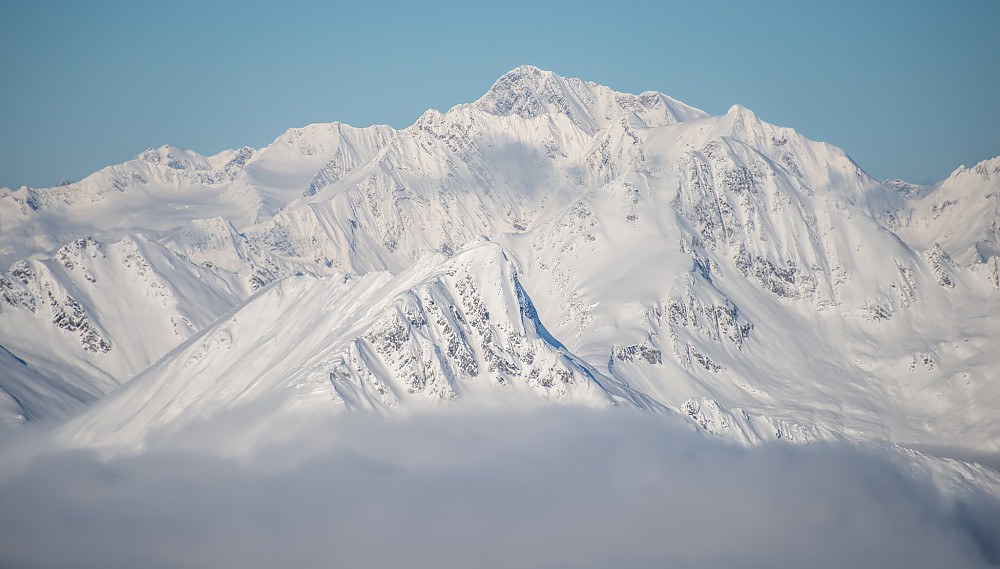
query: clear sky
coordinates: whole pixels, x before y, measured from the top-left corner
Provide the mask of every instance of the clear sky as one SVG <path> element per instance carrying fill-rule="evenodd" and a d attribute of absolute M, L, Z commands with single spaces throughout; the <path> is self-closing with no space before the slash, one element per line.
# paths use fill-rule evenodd
<path fill-rule="evenodd" d="M 942 179 L 962 163 L 969 166 L 1000 153 L 1000 0 L 904 1 L 672 1 L 312 2 L 68 2 L 0 0 L 0 186 L 51 186 L 64 179 L 77 180 L 102 167 L 127 160 L 147 148 L 170 144 L 208 154 L 243 145 L 263 147 L 290 127 L 337 120 L 358 126 L 381 123 L 400 128 L 410 124 L 427 108 L 443 109 L 479 98 L 501 74 L 524 63 L 635 93 L 654 89 L 716 115 L 739 102 L 765 120 L 844 148 L 872 176 L 927 183 Z"/>

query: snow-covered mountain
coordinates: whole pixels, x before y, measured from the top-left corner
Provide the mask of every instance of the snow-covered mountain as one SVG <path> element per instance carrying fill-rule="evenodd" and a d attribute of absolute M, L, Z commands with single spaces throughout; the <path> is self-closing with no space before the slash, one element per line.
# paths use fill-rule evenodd
<path fill-rule="evenodd" d="M 275 415 L 300 413 L 312 409 L 391 411 L 398 408 L 433 405 L 453 400 L 504 398 L 511 402 L 535 399 L 599 406 L 623 403 L 654 410 L 660 405 L 576 357 L 547 332 L 520 283 L 514 267 L 497 244 L 484 240 L 471 243 L 452 257 L 434 252 L 398 275 L 375 271 L 362 276 L 293 276 L 275 283 L 98 403 L 99 411 L 86 414 L 67 429 L 76 444 L 141 446 L 146 436 L 179 428 L 234 407 L 269 402 L 256 414 L 255 423 L 266 429 Z"/>
<path fill-rule="evenodd" d="M 0 393 L 18 403 L 1 419 L 6 423 L 61 416 L 101 397 L 164 354 L 166 350 L 190 337 L 249 294 L 251 287 L 238 275 L 193 264 L 184 257 L 134 234 L 108 245 L 91 238 L 80 238 L 61 247 L 50 257 L 17 261 L 0 280 L 0 335 L 6 358 Z"/>
<path fill-rule="evenodd" d="M 525 65 L 502 76 L 480 100 L 442 112 L 429 110 L 407 129 L 321 124 L 290 130 L 265 149 L 228 151 L 211 158 L 166 146 L 63 187 L 0 191 L 0 258 L 11 267 L 0 282 L 0 412 L 5 422 L 70 417 L 61 437 L 73 445 L 135 448 L 223 412 L 245 409 L 270 418 L 365 409 L 392 413 L 471 401 L 518 405 L 540 402 L 635 407 L 684 418 L 700 428 L 748 445 L 777 438 L 803 442 L 830 439 L 1000 452 L 1000 350 L 999 203 L 1000 157 L 929 187 L 872 180 L 841 150 L 762 121 L 742 106 L 713 117 L 659 93 L 627 94 Z"/>

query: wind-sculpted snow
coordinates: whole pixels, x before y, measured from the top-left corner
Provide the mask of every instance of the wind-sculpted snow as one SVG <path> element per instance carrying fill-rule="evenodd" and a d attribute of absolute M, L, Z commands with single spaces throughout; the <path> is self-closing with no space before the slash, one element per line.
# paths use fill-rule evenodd
<path fill-rule="evenodd" d="M 561 401 L 592 405 L 622 404 L 664 410 L 740 444 L 841 439 L 1000 450 L 1000 379 L 997 374 L 1000 255 L 997 202 L 1000 159 L 986 161 L 931 187 L 872 180 L 841 150 L 763 121 L 742 106 L 713 117 L 659 93 L 628 94 L 524 65 L 502 76 L 481 99 L 443 112 L 429 109 L 407 129 L 319 124 L 289 130 L 264 149 L 228 151 L 208 158 L 167 146 L 58 188 L 3 190 L 0 201 L 4 224 L 0 256 L 13 267 L 0 283 L 0 342 L 9 352 L 3 409 L 14 409 L 7 421 L 45 416 L 46 397 L 54 410 L 95 400 L 129 377 L 134 379 L 84 414 L 78 444 L 140 445 L 155 431 L 165 438 L 176 428 L 230 409 L 265 409 L 275 417 L 291 417 L 299 409 L 393 412 L 476 401 Z M 79 390 L 34 390 L 31 413 L 13 406 L 16 388 L 33 382 Z"/>

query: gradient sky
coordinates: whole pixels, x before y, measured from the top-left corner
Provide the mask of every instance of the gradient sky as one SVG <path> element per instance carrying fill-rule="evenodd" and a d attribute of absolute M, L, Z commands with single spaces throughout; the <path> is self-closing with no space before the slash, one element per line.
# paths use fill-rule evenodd
<path fill-rule="evenodd" d="M 0 0 L 0 186 L 51 186 L 64 179 L 77 180 L 105 166 L 126 161 L 146 148 L 172 144 L 207 155 L 243 145 L 263 147 L 290 127 L 337 120 L 358 126 L 381 123 L 400 128 L 410 124 L 427 108 L 443 109 L 479 98 L 501 74 L 523 63 L 635 93 L 653 89 L 717 115 L 739 102 L 765 120 L 844 148 L 870 175 L 927 184 L 945 177 L 959 165 L 971 166 L 1000 152 L 1000 0 L 841 2 L 760 1 L 648 2 L 321 2 L 65 2 Z"/>

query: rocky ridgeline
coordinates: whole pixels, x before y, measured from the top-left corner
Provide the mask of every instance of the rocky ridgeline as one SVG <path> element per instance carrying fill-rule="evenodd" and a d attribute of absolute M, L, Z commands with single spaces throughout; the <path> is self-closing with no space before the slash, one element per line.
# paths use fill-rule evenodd
<path fill-rule="evenodd" d="M 89 316 L 81 303 L 62 287 L 48 268 L 44 264 L 37 262 L 20 261 L 10 268 L 8 276 L 0 275 L 0 297 L 9 308 L 24 310 L 50 320 L 53 326 L 68 333 L 78 336 L 81 348 L 89 352 L 103 354 L 108 352 L 113 348 L 111 342 Z M 76 267 L 68 254 L 68 247 L 64 247 L 60 252 L 61 258 L 69 270 Z M 93 242 L 82 239 L 76 242 L 84 247 Z M 97 282 L 95 278 L 84 273 L 91 282 Z"/>
<path fill-rule="evenodd" d="M 335 358 L 329 376 L 338 396 L 355 405 L 360 401 L 370 403 L 365 394 L 391 408 L 408 398 L 449 400 L 477 385 L 507 390 L 530 392 L 547 399 L 614 401 L 622 397 L 616 390 L 606 390 L 584 363 L 548 338 L 533 306 L 516 277 L 513 269 L 496 244 L 484 243 L 462 252 L 433 271 L 432 275 L 400 295 Z"/>

